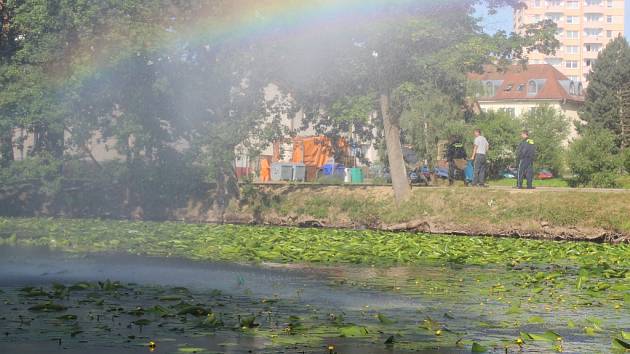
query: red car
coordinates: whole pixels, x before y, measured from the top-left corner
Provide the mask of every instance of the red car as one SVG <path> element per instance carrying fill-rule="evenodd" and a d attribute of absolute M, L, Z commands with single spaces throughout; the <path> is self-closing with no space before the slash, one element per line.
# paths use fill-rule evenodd
<path fill-rule="evenodd" d="M 550 171 L 546 170 L 541 170 L 536 176 L 537 179 L 541 180 L 545 180 L 554 178 L 554 176 Z"/>

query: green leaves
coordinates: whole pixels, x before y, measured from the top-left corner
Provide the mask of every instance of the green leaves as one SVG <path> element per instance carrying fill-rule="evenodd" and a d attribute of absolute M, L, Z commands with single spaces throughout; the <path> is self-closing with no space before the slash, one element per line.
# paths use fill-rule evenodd
<path fill-rule="evenodd" d="M 474 342 L 472 346 L 471 351 L 473 353 L 484 353 L 488 352 L 488 348 L 476 342 Z"/>
<path fill-rule="evenodd" d="M 369 335 L 369 332 L 367 328 L 362 326 L 351 325 L 349 326 L 340 327 L 339 330 L 340 336 L 345 337 L 365 337 Z"/>
<path fill-rule="evenodd" d="M 61 312 L 66 310 L 67 309 L 65 306 L 57 304 L 51 302 L 47 302 L 41 304 L 35 305 L 28 308 L 30 311 L 37 312 Z"/>

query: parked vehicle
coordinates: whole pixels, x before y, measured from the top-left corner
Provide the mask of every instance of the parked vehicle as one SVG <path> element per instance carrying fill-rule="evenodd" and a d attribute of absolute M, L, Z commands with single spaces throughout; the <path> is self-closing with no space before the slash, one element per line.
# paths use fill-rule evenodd
<path fill-rule="evenodd" d="M 516 179 L 518 174 L 518 169 L 517 169 L 513 167 L 508 167 L 499 175 L 503 178 L 510 179 Z"/>
<path fill-rule="evenodd" d="M 539 171 L 539 172 L 536 176 L 536 178 L 540 180 L 544 180 L 553 179 L 554 177 L 553 173 L 552 173 L 548 170 L 542 169 L 544 170 Z"/>

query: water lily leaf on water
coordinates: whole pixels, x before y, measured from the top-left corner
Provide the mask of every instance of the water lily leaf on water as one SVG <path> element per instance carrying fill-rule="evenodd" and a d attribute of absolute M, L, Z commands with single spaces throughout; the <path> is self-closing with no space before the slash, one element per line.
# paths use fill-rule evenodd
<path fill-rule="evenodd" d="M 597 332 L 596 328 L 592 327 L 585 327 L 584 330 L 585 334 L 589 336 L 594 336 L 598 333 Z"/>
<path fill-rule="evenodd" d="M 159 301 L 167 302 L 172 301 L 179 301 L 181 300 L 181 296 L 173 295 L 167 295 L 169 296 L 165 296 L 159 297 Z"/>
<path fill-rule="evenodd" d="M 575 322 L 573 320 L 569 319 L 567 322 L 567 328 L 572 329 L 574 329 L 576 326 Z"/>
<path fill-rule="evenodd" d="M 69 290 L 74 291 L 82 291 L 87 290 L 93 287 L 92 284 L 85 282 L 80 282 L 75 284 L 69 287 Z"/>
<path fill-rule="evenodd" d="M 216 316 L 214 313 L 209 313 L 198 325 L 198 327 L 205 328 L 217 328 L 223 326 L 223 322 L 218 318 Z"/>
<path fill-rule="evenodd" d="M 621 338 L 625 340 L 630 340 L 630 332 L 621 331 Z"/>
<path fill-rule="evenodd" d="M 172 313 L 167 309 L 159 305 L 156 305 L 152 307 L 145 310 L 147 313 L 151 313 L 156 314 L 162 316 L 166 316 Z"/>
<path fill-rule="evenodd" d="M 511 315 L 520 314 L 524 311 L 521 309 L 521 304 L 519 303 L 515 303 L 510 306 L 510 308 L 506 311 L 505 315 Z"/>
<path fill-rule="evenodd" d="M 150 324 L 151 322 L 150 320 L 146 319 L 139 319 L 132 322 L 134 325 L 141 326 L 146 326 Z"/>
<path fill-rule="evenodd" d="M 484 353 L 488 352 L 488 348 L 487 348 L 476 342 L 475 341 L 472 345 L 471 352 L 474 353 Z"/>
<path fill-rule="evenodd" d="M 137 308 L 127 311 L 127 314 L 134 316 L 143 316 L 145 312 L 145 310 L 141 307 L 135 307 Z"/>
<path fill-rule="evenodd" d="M 377 316 L 377 318 L 381 324 L 388 325 L 396 323 L 396 321 L 389 318 L 383 314 L 382 313 L 378 313 Z"/>
<path fill-rule="evenodd" d="M 28 297 L 45 297 L 50 295 L 41 288 L 26 287 L 20 290 L 23 294 L 23 296 Z"/>
<path fill-rule="evenodd" d="M 196 306 L 188 305 L 190 306 L 183 307 L 178 313 L 178 315 L 191 315 L 199 317 L 200 316 L 204 316 L 208 314 L 209 312 L 208 310 L 200 306 Z"/>
<path fill-rule="evenodd" d="M 256 316 L 252 315 L 253 316 L 244 317 L 240 319 L 240 326 L 243 328 L 254 328 L 259 326 L 259 324 L 255 322 L 256 320 Z"/>
<path fill-rule="evenodd" d="M 441 329 L 442 325 L 438 322 L 429 317 L 428 317 L 421 323 L 420 327 L 430 331 L 436 331 L 440 329 Z"/>
<path fill-rule="evenodd" d="M 47 303 L 40 304 L 29 307 L 29 310 L 35 312 L 61 312 L 66 310 L 67 309 L 64 305 L 55 304 L 51 302 L 47 302 Z"/>
<path fill-rule="evenodd" d="M 364 337 L 369 335 L 369 332 L 366 327 L 353 325 L 349 325 L 351 326 L 347 326 L 339 328 L 340 335 L 343 337 Z"/>
<path fill-rule="evenodd" d="M 538 316 L 531 316 L 527 321 L 528 323 L 533 324 L 543 324 L 545 321 L 542 317 Z"/>
<path fill-rule="evenodd" d="M 182 347 L 178 348 L 178 350 L 179 353 L 186 353 L 201 354 L 208 353 L 208 352 L 205 348 L 193 347 Z"/>
<path fill-rule="evenodd" d="M 537 341 L 543 341 L 552 342 L 561 341 L 562 337 L 557 333 L 552 331 L 547 331 L 547 332 L 540 334 L 524 332 L 521 332 L 521 338 L 526 341 L 528 340 Z"/>
<path fill-rule="evenodd" d="M 619 349 L 626 351 L 630 351 L 630 343 L 618 338 L 613 338 L 612 345 L 613 343 L 613 348 L 620 350 Z"/>

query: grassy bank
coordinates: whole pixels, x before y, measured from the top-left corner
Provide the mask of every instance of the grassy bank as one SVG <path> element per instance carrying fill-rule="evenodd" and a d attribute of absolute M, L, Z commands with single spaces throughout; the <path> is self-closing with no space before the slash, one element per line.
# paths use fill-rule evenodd
<path fill-rule="evenodd" d="M 433 233 L 450 233 L 521 236 L 529 237 L 573 239 L 627 240 L 630 233 L 630 194 L 626 192 L 571 190 L 546 190 L 524 191 L 504 189 L 450 188 L 415 188 L 411 200 L 398 206 L 394 202 L 391 189 L 387 187 L 348 188 L 331 186 L 316 188 L 289 187 L 261 188 L 259 199 L 246 201 L 237 207 L 233 206 L 233 213 L 258 214 L 264 223 L 292 225 L 314 221 L 326 226 L 404 230 L 409 229 Z"/>

